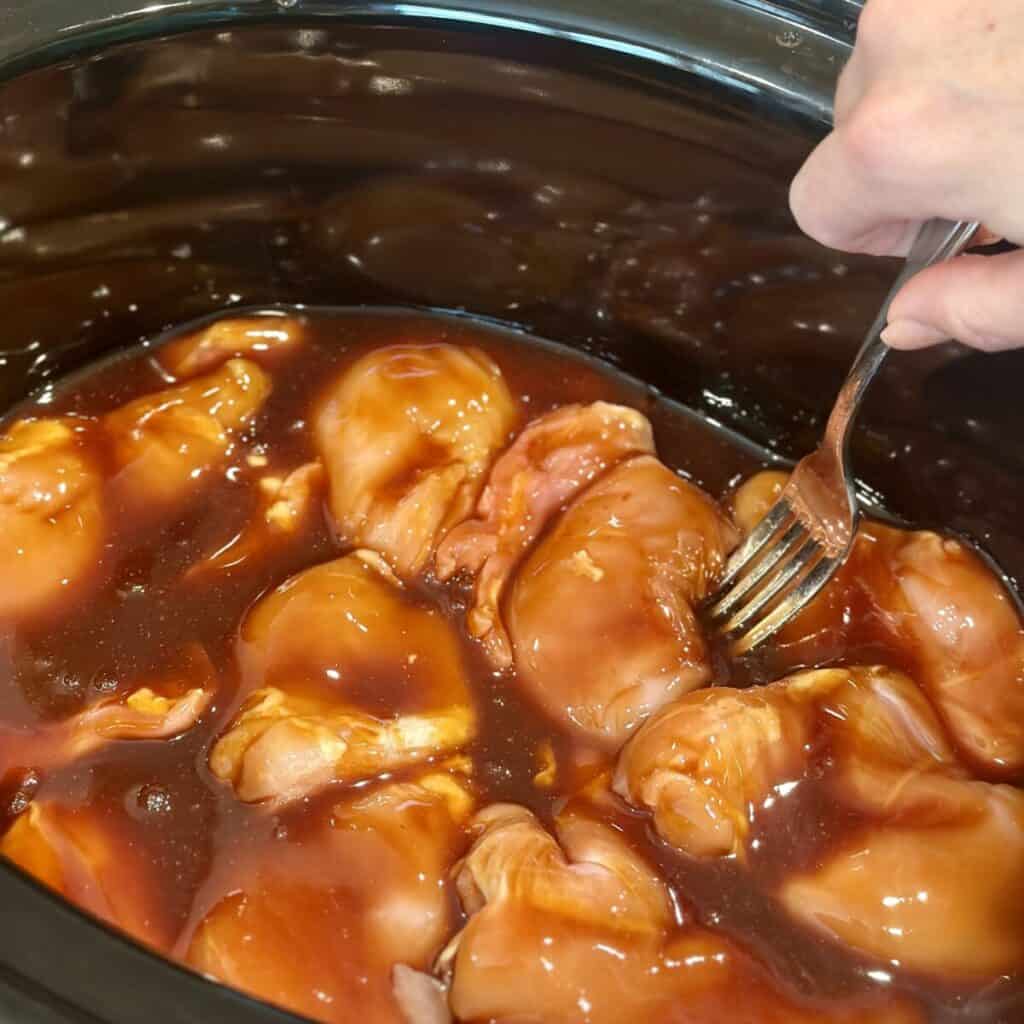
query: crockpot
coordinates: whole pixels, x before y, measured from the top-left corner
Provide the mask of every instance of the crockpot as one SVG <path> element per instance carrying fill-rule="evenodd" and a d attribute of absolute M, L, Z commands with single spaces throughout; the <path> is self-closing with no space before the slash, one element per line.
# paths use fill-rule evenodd
<path fill-rule="evenodd" d="M 518 325 L 611 362 L 758 446 L 765 460 L 795 456 L 812 446 L 852 353 L 894 271 L 887 262 L 829 254 L 799 236 L 787 213 L 786 185 L 808 150 L 828 128 L 834 82 L 853 41 L 857 0 L 437 0 L 421 3 L 384 0 L 172 0 L 141 6 L 129 0 L 8 0 L 0 12 L 0 399 L 5 407 L 95 359 L 153 337 L 170 325 L 223 309 L 276 304 L 406 304 L 447 309 Z M 956 529 L 993 555 L 1015 584 L 1024 568 L 1024 528 L 1015 512 L 1024 493 L 1024 413 L 1013 384 L 1020 356 L 981 357 L 951 346 L 892 359 L 872 398 L 855 453 L 866 496 L 892 514 Z M 24 1022 L 271 1022 L 297 1019 L 173 965 L 94 921 L 6 863 L 0 865 L 0 1017 Z M 717 241 L 732 276 L 708 286 L 675 214 L 728 211 L 733 231 Z M 615 220 L 614 259 L 594 259 L 580 237 L 600 235 L 608 208 L 630 213 Z M 467 230 L 461 209 L 484 194 L 495 213 L 487 231 Z"/>

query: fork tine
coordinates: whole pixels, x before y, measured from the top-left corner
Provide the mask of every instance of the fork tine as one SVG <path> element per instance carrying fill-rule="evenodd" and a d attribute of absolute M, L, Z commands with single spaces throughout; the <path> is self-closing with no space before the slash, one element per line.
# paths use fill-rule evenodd
<path fill-rule="evenodd" d="M 724 594 L 719 590 L 716 596 L 721 595 L 715 604 L 708 609 L 708 619 L 716 623 L 730 616 L 746 594 L 751 590 L 785 557 L 792 553 L 808 534 L 803 525 L 797 520 L 770 549 L 764 557 L 758 560 L 751 560 L 753 567 L 750 572 L 736 579 L 731 589 Z"/>
<path fill-rule="evenodd" d="M 793 580 L 802 572 L 816 562 L 822 551 L 821 545 L 805 533 L 808 538 L 807 542 L 782 567 L 762 589 L 758 591 L 748 603 L 738 611 L 721 627 L 723 633 L 728 634 L 743 632 L 762 610 Z"/>
<path fill-rule="evenodd" d="M 773 635 L 803 608 L 823 589 L 843 560 L 832 558 L 825 558 L 818 562 L 797 586 L 763 619 L 747 633 L 735 639 L 732 644 L 733 652 L 738 655 L 746 653 Z"/>
<path fill-rule="evenodd" d="M 718 593 L 723 594 L 735 579 L 783 525 L 793 518 L 793 512 L 788 502 L 784 497 L 780 497 L 760 522 L 735 552 L 730 556 L 719 584 Z"/>

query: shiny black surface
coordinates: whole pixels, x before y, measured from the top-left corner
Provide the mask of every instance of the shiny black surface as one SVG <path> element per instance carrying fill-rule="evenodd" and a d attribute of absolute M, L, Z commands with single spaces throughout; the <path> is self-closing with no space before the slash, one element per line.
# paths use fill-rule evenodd
<path fill-rule="evenodd" d="M 893 271 L 884 262 L 839 258 L 800 238 L 786 213 L 786 182 L 825 125 L 827 74 L 844 49 L 811 30 L 795 42 L 769 5 L 722 4 L 720 22 L 688 24 L 678 5 L 640 3 L 633 12 L 633 44 L 627 47 L 602 4 L 582 15 L 587 35 L 614 30 L 601 46 L 501 28 L 530 5 L 487 4 L 489 24 L 372 17 L 372 4 L 348 8 L 353 20 L 277 20 L 245 28 L 225 27 L 93 52 L 91 46 L 124 39 L 138 28 L 112 22 L 96 37 L 72 33 L 51 55 L 86 47 L 90 54 L 16 77 L 0 88 L 0 297 L 5 313 L 0 341 L 0 399 L 5 405 L 118 346 L 136 343 L 171 325 L 224 307 L 281 302 L 414 304 L 455 308 L 511 322 L 601 357 L 781 455 L 799 455 L 814 443 L 847 364 Z M 1024 527 L 1017 512 L 1024 490 L 1021 411 L 1011 380 L 1023 369 L 1019 355 L 988 359 L 951 347 L 892 359 L 872 398 L 856 454 L 857 469 L 890 510 L 917 521 L 940 521 L 982 542 L 1016 579 L 1024 578 Z M 14 1020 L 58 1021 L 271 1021 L 286 1017 L 171 966 L 108 934 L 7 866 L 0 864 L 0 1007 Z M 820 6 L 795 4 L 793 25 L 822 15 Z M 833 4 L 828 23 L 840 34 L 849 4 Z M 53 36 L 27 25 L 23 49 Z M 275 5 L 242 3 L 236 13 L 262 15 Z M 226 18 L 230 8 L 199 5 L 210 18 Z M 728 43 L 734 59 L 715 63 Z"/>

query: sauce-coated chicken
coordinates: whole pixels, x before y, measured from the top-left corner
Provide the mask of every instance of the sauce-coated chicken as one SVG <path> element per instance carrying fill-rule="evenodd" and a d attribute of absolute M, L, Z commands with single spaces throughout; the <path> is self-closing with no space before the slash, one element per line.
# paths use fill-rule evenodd
<path fill-rule="evenodd" d="M 243 687 L 249 696 L 229 728 L 212 749 L 210 763 L 215 776 L 233 783 L 240 800 L 282 803 L 301 798 L 331 781 L 355 781 L 458 749 L 474 735 L 476 721 L 454 630 L 436 608 L 413 602 L 379 557 L 370 552 L 358 552 L 302 572 L 260 601 L 243 624 L 237 649 Z"/>
<path fill-rule="evenodd" d="M 437 574 L 444 581 L 460 570 L 477 574 L 474 604 L 467 614 L 467 626 L 472 636 L 481 641 L 492 663 L 504 669 L 512 664 L 512 650 L 500 616 L 500 602 L 508 581 L 520 560 L 559 509 L 609 467 L 631 455 L 655 451 L 651 427 L 646 418 L 631 408 L 598 402 L 586 407 L 575 405 L 562 407 L 528 424 L 494 466 L 477 507 L 477 516 L 455 527 L 439 547 L 437 555 Z"/>
<path fill-rule="evenodd" d="M 295 317 L 265 315 L 257 317 L 233 318 L 217 320 L 197 332 L 175 340 L 160 349 L 156 360 L 165 371 L 180 379 L 208 372 L 229 359 L 236 358 L 250 359 L 258 363 L 275 362 L 282 356 L 293 352 L 301 346 L 304 333 L 304 324 Z"/>
<path fill-rule="evenodd" d="M 653 456 L 638 456 L 618 464 L 572 502 L 518 572 L 509 595 L 506 618 L 520 684 L 551 718 L 572 731 L 613 748 L 619 746 L 651 713 L 674 698 L 706 683 L 710 677 L 709 654 L 692 606 L 710 591 L 734 542 L 735 531 L 716 506 L 700 489 L 676 476 Z"/>
<path fill-rule="evenodd" d="M 100 919 L 163 951 L 168 951 L 175 933 L 160 901 L 160 881 L 131 824 L 110 822 L 109 816 L 91 808 L 67 806 L 51 801 L 35 801 L 21 814 L 0 841 L 0 852 L 33 877 Z"/>
<path fill-rule="evenodd" d="M 836 845 L 826 839 L 815 860 L 823 867 L 787 874 L 780 886 L 780 899 L 795 917 L 862 952 L 889 960 L 906 969 L 954 975 L 994 976 L 1012 968 L 1024 953 L 1024 922 L 1017 910 L 1024 880 L 1024 794 L 1015 788 L 972 780 L 948 741 L 941 721 L 912 679 L 886 669 L 817 669 L 768 686 L 742 690 L 715 688 L 687 696 L 650 721 L 622 751 L 614 786 L 625 799 L 652 812 L 657 831 L 680 851 L 697 858 L 731 855 L 747 861 L 757 845 L 771 844 L 770 832 L 753 839 L 760 814 L 782 799 L 798 800 L 809 778 L 827 786 L 832 800 L 855 813 L 858 824 Z"/>
<path fill-rule="evenodd" d="M 866 520 L 860 527 L 850 559 L 817 600 L 780 634 L 782 655 L 793 664 L 819 663 L 848 648 L 876 642 L 879 635 L 903 652 L 916 680 L 927 690 L 963 753 L 992 777 L 1016 777 L 1024 768 L 1024 627 L 1015 604 L 998 577 L 963 542 L 927 531 L 904 531 Z M 741 528 L 748 532 L 768 509 L 785 476 L 766 472 L 745 483 L 734 497 L 734 513 Z"/>
<path fill-rule="evenodd" d="M 18 420 L 0 438 L 0 555 L 4 569 L 0 583 L 0 620 L 19 621 L 35 616 L 53 606 L 62 607 L 69 596 L 79 592 L 86 581 L 99 575 L 105 526 L 101 472 L 89 450 L 89 423 L 68 419 Z"/>
<path fill-rule="evenodd" d="M 223 464 L 239 431 L 252 421 L 270 392 L 272 378 L 255 363 L 242 359 L 232 359 L 205 376 L 141 397 L 104 417 L 105 430 L 110 434 L 119 471 L 113 482 L 115 502 L 139 515 L 152 516 L 196 495 L 211 472 Z"/>
<path fill-rule="evenodd" d="M 379 349 L 358 360 L 329 388 L 314 416 L 315 437 L 328 475 L 332 518 L 341 543 L 371 548 L 386 558 L 399 576 L 410 577 L 424 569 L 440 541 L 450 529 L 471 514 L 494 455 L 507 443 L 519 414 L 497 365 L 480 350 L 441 344 L 401 345 Z"/>
<path fill-rule="evenodd" d="M 355 1014 L 366 1024 L 426 1024 L 406 1016 L 395 994 L 395 965 L 424 970 L 443 945 L 451 925 L 447 872 L 461 850 L 461 827 L 473 810 L 469 785 L 457 774 L 433 773 L 412 781 L 386 784 L 313 811 L 294 833 L 255 842 L 235 868 L 207 887 L 210 908 L 190 943 L 186 961 L 204 973 L 297 1012 L 325 1021 L 349 1023 Z"/>
<path fill-rule="evenodd" d="M 613 826 L 594 813 L 588 801 L 576 799 L 558 816 L 554 836 L 545 830 L 531 813 L 515 805 L 493 805 L 478 814 L 472 824 L 479 837 L 456 871 L 456 885 L 469 922 L 440 959 L 440 970 L 451 975 L 451 1006 L 459 1020 L 559 1024 L 615 1024 L 626 1019 L 640 1024 L 806 1024 L 816 1021 L 899 1024 L 918 1020 L 916 1013 L 886 1000 L 868 1011 L 804 1010 L 779 990 L 761 967 L 725 938 L 680 919 L 665 884 Z"/>

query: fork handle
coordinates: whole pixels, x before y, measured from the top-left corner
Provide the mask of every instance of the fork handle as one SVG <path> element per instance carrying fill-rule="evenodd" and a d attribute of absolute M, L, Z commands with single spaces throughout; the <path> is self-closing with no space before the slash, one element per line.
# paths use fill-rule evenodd
<path fill-rule="evenodd" d="M 933 218 L 922 225 L 912 245 L 904 265 L 885 298 L 879 312 L 855 358 L 827 423 L 822 446 L 833 448 L 838 466 L 842 464 L 849 438 L 851 425 L 868 386 L 880 367 L 890 349 L 881 339 L 881 333 L 887 324 L 890 305 L 896 294 L 909 279 L 928 266 L 951 259 L 968 246 L 978 229 L 978 222 L 954 222 Z"/>

